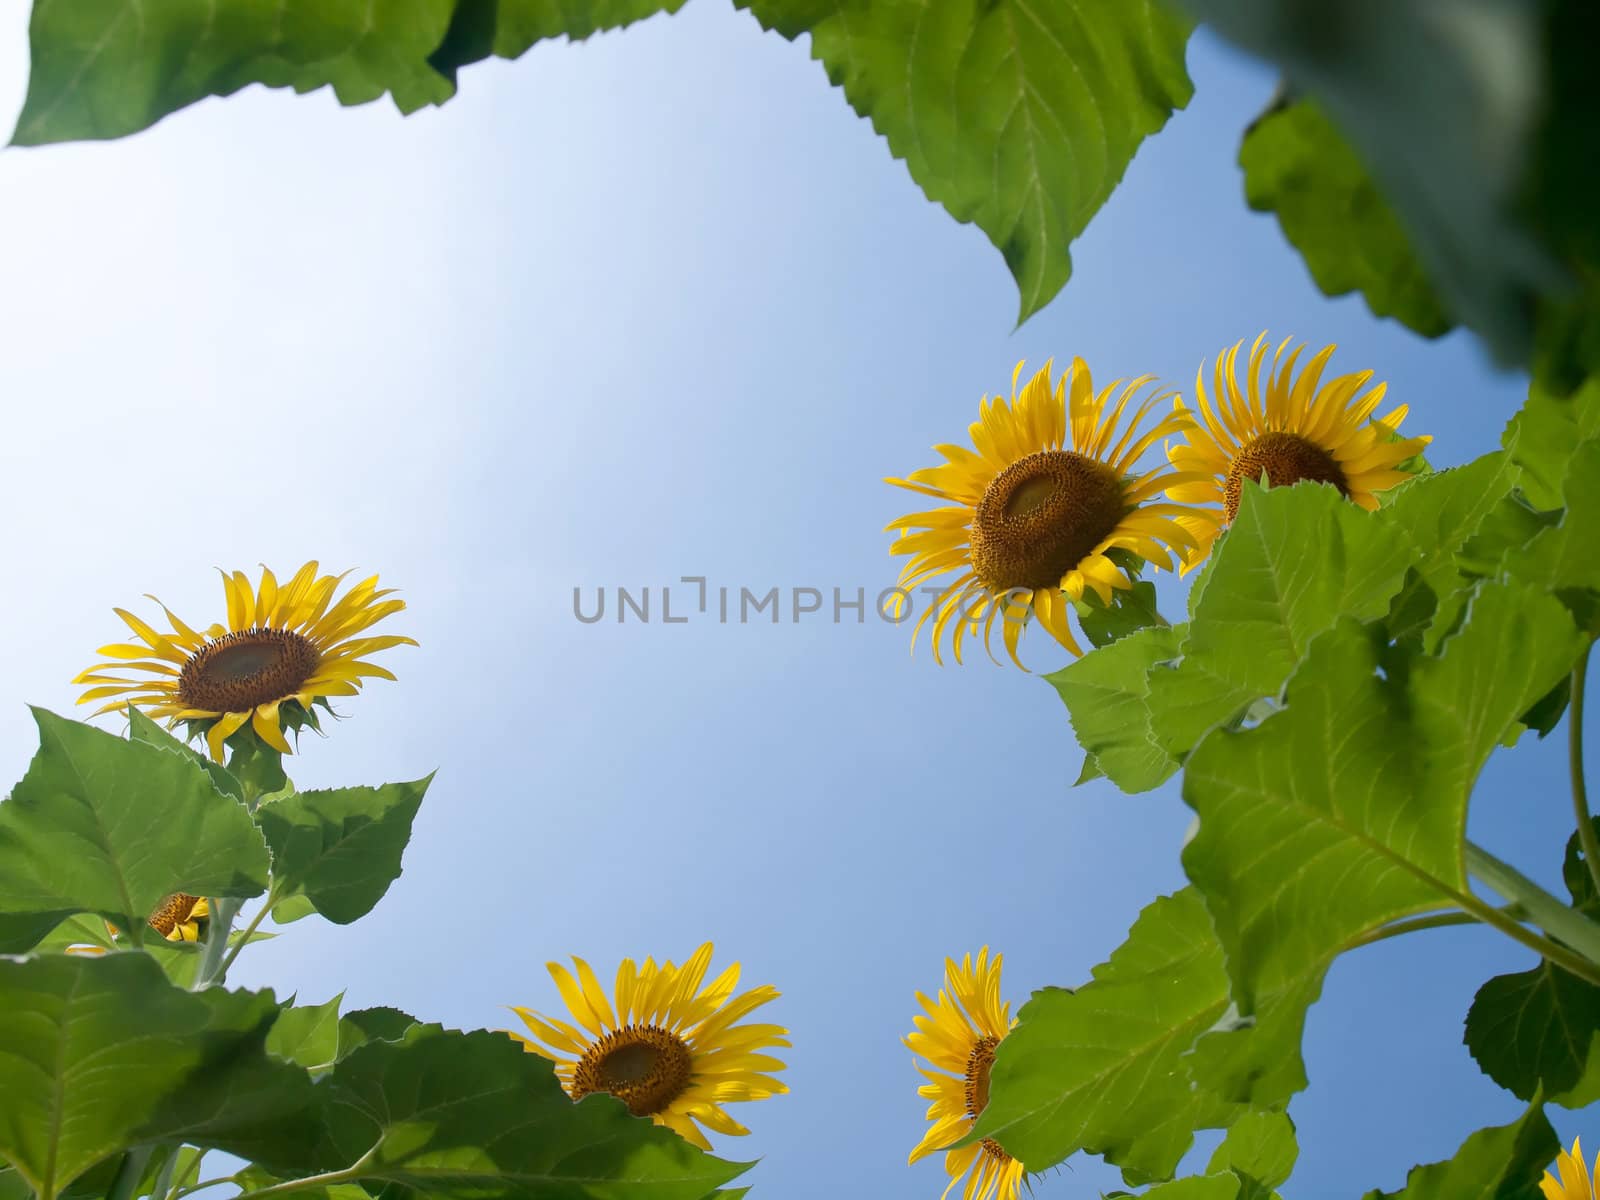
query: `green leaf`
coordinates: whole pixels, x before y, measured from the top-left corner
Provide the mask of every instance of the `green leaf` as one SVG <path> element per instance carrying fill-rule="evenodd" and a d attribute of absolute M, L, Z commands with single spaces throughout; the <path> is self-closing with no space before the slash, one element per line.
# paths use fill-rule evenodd
<path fill-rule="evenodd" d="M 1186 766 L 1184 796 L 1200 817 L 1199 831 L 1183 851 L 1186 872 L 1204 894 L 1225 951 L 1239 1012 L 1248 1018 L 1261 994 L 1308 988 L 1337 954 L 1393 919 L 1456 904 L 1468 893 L 1462 851 L 1468 795 L 1482 764 L 1511 724 L 1570 668 L 1583 642 L 1561 604 L 1534 587 L 1484 583 L 1473 597 L 1467 621 L 1434 658 L 1399 654 L 1380 631 L 1347 620 L 1317 640 L 1289 685 L 1286 709 L 1250 731 L 1218 731 L 1197 747 Z"/>
<path fill-rule="evenodd" d="M 274 905 L 271 911 L 272 920 L 279 925 L 286 925 L 315 914 L 317 910 L 314 904 L 305 895 L 294 895 Z"/>
<path fill-rule="evenodd" d="M 268 853 L 245 808 L 233 798 L 219 793 L 201 767 L 183 757 L 33 709 L 42 741 L 25 777 L 0 806 L 0 908 L 7 914 L 0 926 L 0 952 L 25 950 L 64 918 L 80 912 L 96 912 L 140 940 L 149 914 L 174 891 L 213 897 L 252 897 L 266 890 Z"/>
<path fill-rule="evenodd" d="M 411 833 L 412 824 L 432 776 L 416 782 L 294 793 L 263 803 L 255 814 L 273 854 L 274 892 L 281 898 L 303 893 L 325 918 L 345 925 L 370 912 L 401 872 L 401 858 Z"/>
<path fill-rule="evenodd" d="M 1502 440 L 1521 472 L 1519 485 L 1533 508 L 1547 510 L 1563 507 L 1563 489 L 1575 448 L 1587 440 L 1600 436 L 1600 378 L 1588 380 L 1575 394 L 1563 397 L 1554 394 L 1536 380 L 1531 386 L 1527 401 L 1509 423 Z"/>
<path fill-rule="evenodd" d="M 1593 98 L 1574 88 L 1572 111 L 1561 113 L 1556 145 L 1545 145 L 1540 137 L 1551 77 L 1547 56 L 1581 73 L 1589 55 L 1586 42 L 1547 42 L 1546 19 L 1558 9 L 1576 10 L 1588 0 L 1532 5 L 1505 0 L 1470 5 L 1374 4 L 1359 0 L 1334 0 L 1285 8 L 1278 0 L 1184 0 L 1190 12 L 1242 47 L 1279 64 L 1296 90 L 1316 99 L 1386 197 L 1447 310 L 1479 333 L 1501 359 L 1525 362 L 1531 353 L 1536 302 L 1571 285 L 1555 257 L 1563 248 L 1550 225 L 1529 213 L 1566 183 L 1565 163 L 1592 156 L 1592 142 L 1576 131 L 1600 117 Z"/>
<path fill-rule="evenodd" d="M 126 711 L 130 723 L 129 736 L 131 740 L 169 751 L 197 764 L 207 773 L 218 792 L 242 801 L 245 797 L 244 790 L 238 780 L 223 766 L 174 736 L 148 717 L 135 706 L 130 704 Z"/>
<path fill-rule="evenodd" d="M 1507 453 L 1493 452 L 1482 456 L 1465 465 L 1419 476 L 1389 493 L 1390 502 L 1373 517 L 1378 524 L 1395 530 L 1418 548 L 1412 567 L 1436 596 L 1445 596 L 1464 585 L 1458 553 L 1477 533 L 1487 518 L 1508 498 L 1522 475 Z"/>
<path fill-rule="evenodd" d="M 1276 214 L 1286 238 L 1300 253 L 1322 293 L 1331 297 L 1360 290 L 1375 316 L 1394 318 L 1426 337 L 1437 337 L 1453 326 L 1395 214 L 1347 142 L 1313 101 L 1280 99 L 1247 130 L 1238 155 L 1250 208 Z"/>
<path fill-rule="evenodd" d="M 1237 1200 L 1241 1195 L 1241 1181 L 1233 1172 L 1214 1175 L 1186 1177 L 1157 1185 L 1139 1194 L 1138 1200 L 1222 1200 Z M 1117 1193 L 1113 1195 L 1129 1195 L 1126 1193 Z"/>
<path fill-rule="evenodd" d="M 1238 1117 L 1213 1155 L 1207 1167 L 1208 1174 L 1232 1169 L 1248 1176 L 1255 1182 L 1269 1189 L 1280 1186 L 1288 1180 L 1298 1155 L 1294 1124 L 1285 1112 L 1250 1112 Z"/>
<path fill-rule="evenodd" d="M 1452 1160 L 1417 1167 L 1408 1173 L 1405 1189 L 1394 1193 L 1371 1190 L 1363 1200 L 1542 1200 L 1538 1182 L 1560 1149 L 1560 1142 L 1540 1108 L 1533 1108 L 1514 1124 L 1480 1130 L 1468 1137 Z"/>
<path fill-rule="evenodd" d="M 1076 606 L 1080 626 L 1093 647 L 1103 647 L 1143 628 L 1168 624 L 1159 612 L 1155 587 L 1150 581 L 1136 581 L 1130 589 L 1114 591 L 1112 604 L 1107 605 L 1091 589 Z"/>
<path fill-rule="evenodd" d="M 337 1043 L 337 1056 L 342 1059 L 359 1046 L 373 1040 L 398 1041 L 403 1039 L 412 1026 L 419 1024 L 416 1018 L 398 1009 L 380 1006 L 356 1011 L 342 1016 L 339 1021 Z"/>
<path fill-rule="evenodd" d="M 1112 192 L 1144 138 L 1158 130 L 1193 94 L 1184 59 L 1191 25 L 1157 0 L 1061 0 L 1042 6 L 1019 0 L 914 0 L 890 5 L 861 0 L 735 0 L 767 27 L 791 39 L 810 33 L 812 53 L 858 113 L 870 120 L 930 199 L 940 202 L 959 222 L 975 222 L 1001 251 L 1020 289 L 1020 320 L 1034 313 L 1057 293 L 1071 273 L 1068 246 Z"/>
<path fill-rule="evenodd" d="M 120 952 L 100 957 L 53 955 L 23 960 L 0 959 L 0 1094 L 5 1096 L 5 1120 L 0 1122 L 0 1152 L 46 1200 L 50 1200 L 78 1175 L 128 1145 L 170 1138 L 195 1140 L 210 1130 L 296 1120 L 310 1094 L 303 1072 L 268 1061 L 261 1048 L 278 1011 L 270 993 L 230 992 L 215 988 L 196 993 L 173 987 L 148 955 Z M 303 1120 L 297 1132 L 305 1138 L 313 1127 Z"/>
<path fill-rule="evenodd" d="M 145 129 L 169 113 L 208 96 L 226 96 L 253 82 L 304 92 L 331 85 L 342 104 L 363 104 L 390 92 L 402 113 L 443 101 L 451 94 L 450 82 L 426 63 L 449 27 L 456 0 L 389 0 L 376 7 L 364 0 L 288 0 L 271 6 L 246 0 L 166 0 L 153 6 L 136 0 L 77 0 L 73 3 L 35 3 L 30 24 L 31 72 L 27 96 L 11 142 L 18 146 L 70 140 L 117 138 Z"/>
<path fill-rule="evenodd" d="M 1021 1010 L 1017 1027 L 1001 1042 L 992 1071 L 990 1099 L 968 1140 L 991 1136 L 1032 1171 L 1040 1171 L 1083 1149 L 1120 1166 L 1130 1184 L 1170 1177 L 1198 1129 L 1226 1126 L 1235 1110 L 1191 1086 L 1182 1060 L 1192 1043 L 1218 1020 L 1228 1005 L 1228 980 L 1210 919 L 1197 892 L 1188 888 L 1147 907 L 1110 960 L 1094 969 L 1092 982 L 1075 991 L 1042 989 Z"/>
<path fill-rule="evenodd" d="M 1585 1075 L 1586 1065 L 1596 1060 L 1596 1037 L 1600 1032 L 1600 989 L 1544 961 L 1530 971 L 1491 978 L 1477 993 L 1466 1019 L 1464 1042 L 1485 1074 L 1525 1102 L 1540 1094 L 1565 1104 L 1564 1094 L 1571 1092 Z M 1589 1096 L 1567 1106 L 1580 1107 L 1596 1097 Z"/>
<path fill-rule="evenodd" d="M 340 1025 L 339 1006 L 344 996 L 340 993 L 321 1005 L 311 1006 L 284 1006 L 267 1037 L 266 1048 L 269 1053 L 309 1069 L 322 1067 L 335 1061 L 338 1050 Z"/>
<path fill-rule="evenodd" d="M 542 1200 L 593 1197 L 605 1200 L 699 1200 L 747 1168 L 702 1153 L 670 1131 L 629 1115 L 619 1100 L 598 1093 L 574 1104 L 554 1076 L 551 1064 L 500 1033 L 446 1031 L 435 1025 L 414 1025 L 400 1041 L 372 1040 L 350 1052 L 318 1086 L 323 1133 L 315 1151 L 321 1170 L 334 1170 L 364 1159 L 360 1179 L 394 1185 L 383 1196 L 480 1197 L 485 1195 Z"/>
<path fill-rule="evenodd" d="M 686 0 L 587 0 L 582 4 L 564 3 L 560 0 L 458 0 L 446 37 L 428 60 L 431 66 L 455 83 L 458 69 L 493 55 L 514 60 L 539 41 L 564 36 L 576 42 L 597 32 L 622 27 L 659 12 L 676 13 Z"/>
<path fill-rule="evenodd" d="M 1182 627 L 1151 626 L 1089 653 L 1046 678 L 1057 690 L 1066 705 L 1076 737 L 1097 769 L 1124 790 L 1134 792 L 1149 790 L 1171 776 L 1178 763 L 1154 740 L 1147 701 L 1151 668 L 1175 656 Z M 1080 781 L 1091 776 L 1086 762 Z"/>
<path fill-rule="evenodd" d="M 1313 639 L 1343 616 L 1367 618 L 1383 615 L 1418 555 L 1410 538 L 1393 526 L 1347 502 L 1333 487 L 1306 484 L 1264 490 L 1247 482 L 1240 511 L 1214 556 L 1206 587 L 1181 646 L 1181 658 L 1175 670 L 1152 672 L 1149 680 L 1151 721 L 1157 742 L 1175 757 L 1187 752 L 1208 730 L 1234 720 L 1259 698 L 1276 696 Z"/>
<path fill-rule="evenodd" d="M 1514 578 L 1554 591 L 1577 589 L 1600 592 L 1600 556 L 1595 553 L 1596 531 L 1600 529 L 1600 436 L 1581 443 L 1572 455 L 1563 489 L 1565 509 L 1559 522 L 1538 532 L 1526 545 L 1509 551 L 1502 563 L 1504 571 Z"/>

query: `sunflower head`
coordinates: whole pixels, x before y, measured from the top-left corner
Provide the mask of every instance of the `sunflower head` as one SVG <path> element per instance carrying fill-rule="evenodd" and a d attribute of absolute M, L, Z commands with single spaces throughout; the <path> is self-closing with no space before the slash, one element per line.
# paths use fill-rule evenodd
<path fill-rule="evenodd" d="M 704 983 L 714 947 L 706 942 L 684 964 L 623 961 L 617 971 L 614 990 L 609 999 L 588 963 L 574 957 L 575 974 L 556 962 L 547 965 L 575 1024 L 519 1007 L 514 1009 L 532 1035 L 509 1034 L 533 1052 L 554 1061 L 557 1076 L 574 1099 L 605 1091 L 623 1101 L 635 1116 L 648 1117 L 703 1149 L 711 1149 L 699 1126 L 724 1134 L 743 1135 L 750 1132 L 726 1114 L 723 1103 L 756 1100 L 787 1092 L 788 1087 L 769 1073 L 783 1069 L 785 1064 L 763 1051 L 789 1045 L 784 1028 L 770 1024 L 739 1024 L 742 1019 L 780 994 L 766 985 L 734 996 L 741 970 L 736 962 L 709 983 Z"/>
<path fill-rule="evenodd" d="M 209 905 L 207 899 L 179 893 L 169 896 L 148 920 L 149 925 L 169 941 L 198 942 L 204 933 L 204 923 L 209 919 Z"/>
<path fill-rule="evenodd" d="M 1069 628 L 1068 609 L 1090 593 L 1109 605 L 1116 591 L 1131 588 L 1130 564 L 1172 568 L 1174 550 L 1180 563 L 1198 559 L 1202 544 L 1194 528 L 1214 526 L 1214 515 L 1154 499 L 1163 489 L 1186 478 L 1164 466 L 1140 473 L 1137 464 L 1155 442 L 1188 426 L 1189 417 L 1176 410 L 1153 422 L 1146 420 L 1166 396 L 1145 391 L 1151 379 L 1117 380 L 1096 394 L 1088 368 L 1076 358 L 1070 369 L 1052 384 L 1049 362 L 1018 392 L 1022 363 L 1014 371 L 1011 399 L 985 397 L 970 432 L 974 450 L 952 444 L 935 447 L 947 461 L 886 482 L 948 502 L 946 507 L 901 516 L 887 527 L 900 535 L 890 552 L 909 556 L 898 582 L 904 593 L 953 573 L 956 579 L 935 589 L 935 600 L 918 621 L 912 641 L 929 618 L 936 661 L 947 629 L 959 663 L 964 638 L 982 629 L 986 651 L 998 616 L 1007 653 L 1018 666 L 1017 647 L 1023 624 L 1034 617 L 1073 655 L 1084 653 Z"/>
<path fill-rule="evenodd" d="M 283 731 L 317 726 L 315 707 L 329 708 L 330 697 L 355 695 L 367 677 L 395 678 L 389 670 L 365 660 L 367 655 L 415 640 L 402 636 L 355 636 L 406 606 L 372 576 L 334 599 L 343 576 L 317 575 L 318 563 L 308 562 L 283 584 L 264 566 L 259 584 L 253 586 L 243 572 L 222 575 L 228 624 L 216 623 L 198 632 L 161 605 L 171 630 L 164 633 L 124 609 L 114 609 L 139 640 L 99 649 L 102 659 L 75 678 L 74 684 L 89 685 L 77 702 L 106 701 L 94 715 L 133 704 L 172 726 L 184 722 L 192 736 L 204 732 L 212 758 L 221 761 L 226 740 L 248 727 L 262 742 L 281 753 L 292 752 Z"/>
<path fill-rule="evenodd" d="M 1540 1184 L 1544 1200 L 1596 1200 L 1593 1179 L 1585 1162 L 1580 1139 L 1575 1137 L 1571 1152 L 1561 1151 L 1555 1165 L 1560 1178 L 1547 1171 Z M 1595 1175 L 1600 1175 L 1600 1157 L 1596 1158 Z"/>
<path fill-rule="evenodd" d="M 1405 465 L 1432 440 L 1427 436 L 1404 438 L 1397 432 L 1409 409 L 1404 404 L 1374 418 L 1387 386 L 1381 382 L 1369 387 L 1372 371 L 1321 378 L 1336 346 L 1325 346 L 1296 374 L 1305 345 L 1290 349 L 1290 338 L 1279 343 L 1264 381 L 1268 346 L 1265 332 L 1252 345 L 1241 386 L 1237 360 L 1242 342 L 1221 353 L 1213 365 L 1211 391 L 1207 390 L 1203 365 L 1195 378 L 1199 420 L 1190 422 L 1183 441 L 1168 450 L 1169 460 L 1184 477 L 1166 488 L 1169 499 L 1209 506 L 1216 515 L 1209 532 L 1196 528 L 1208 548 L 1216 530 L 1237 515 L 1245 480 L 1275 487 L 1310 481 L 1334 486 L 1347 498 L 1370 511 L 1378 506 L 1377 494 L 1409 477 Z M 1180 397 L 1175 410 L 1188 415 Z"/>
<path fill-rule="evenodd" d="M 915 1030 L 903 1040 L 909 1049 L 929 1062 L 930 1068 L 918 1068 L 927 1081 L 918 1093 L 931 1102 L 926 1115 L 930 1127 L 908 1157 L 911 1164 L 963 1137 L 988 1104 L 991 1072 L 997 1047 L 1011 1029 L 1010 1005 L 1000 1000 L 1001 955 L 990 958 L 987 946 L 974 959 L 968 954 L 959 965 L 947 958 L 944 983 L 935 1001 L 918 991 L 915 996 L 923 1012 L 914 1017 Z M 1017 1200 L 1025 1175 L 1024 1167 L 991 1139 L 945 1152 L 945 1168 L 950 1181 L 946 1194 L 965 1178 L 965 1200 Z"/>

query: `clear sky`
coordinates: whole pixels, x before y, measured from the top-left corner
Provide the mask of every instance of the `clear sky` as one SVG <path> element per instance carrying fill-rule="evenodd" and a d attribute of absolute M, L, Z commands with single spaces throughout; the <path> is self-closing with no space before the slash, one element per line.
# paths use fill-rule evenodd
<path fill-rule="evenodd" d="M 381 573 L 412 605 L 387 625 L 422 642 L 384 658 L 400 677 L 340 706 L 350 717 L 291 764 L 301 786 L 411 778 L 439 769 L 398 882 L 375 914 L 350 929 L 308 920 L 242 958 L 232 981 L 360 1006 L 386 1002 L 458 1027 L 506 1025 L 505 1005 L 559 1006 L 544 962 L 578 952 L 606 975 L 622 955 L 683 958 L 703 939 L 785 994 L 772 1011 L 793 1030 L 789 1096 L 734 1110 L 755 1135 L 716 1142 L 728 1157 L 763 1159 L 749 1179 L 765 1200 L 834 1195 L 936 1198 L 945 1184 L 937 1159 L 905 1167 L 924 1125 L 906 1033 L 916 990 L 937 987 L 943 957 L 991 945 L 1005 953 L 1007 996 L 1085 981 L 1154 894 L 1182 885 L 1177 853 L 1190 818 L 1175 789 L 1126 798 L 1102 782 L 1069 791 L 1081 763 L 1061 705 L 1040 679 L 979 660 L 940 669 L 890 623 L 831 619 L 832 588 L 872 595 L 895 579 L 883 524 L 917 504 L 880 481 L 931 462 L 931 444 L 962 439 L 982 394 L 1008 387 L 1014 363 L 1083 355 L 1099 380 L 1151 371 L 1186 386 L 1203 358 L 1262 329 L 1340 345 L 1335 368 L 1375 368 L 1444 466 L 1490 450 L 1525 388 L 1459 335 L 1428 344 L 1350 300 L 1324 301 L 1270 217 L 1247 212 L 1235 159 L 1238 134 L 1271 93 L 1272 77 L 1202 34 L 1189 51 L 1198 97 L 1140 155 L 1078 245 L 1066 292 L 1018 330 L 1014 285 L 985 237 L 931 205 L 807 55 L 720 0 L 695 0 L 680 16 L 467 69 L 452 103 L 402 120 L 387 102 L 341 111 L 330 96 L 251 91 L 193 107 L 126 141 L 0 153 L 0 495 L 9 583 L 0 593 L 0 775 L 19 778 L 36 741 L 23 701 L 72 712 L 71 677 L 122 630 L 110 609 L 154 592 L 193 624 L 223 616 L 215 567 L 291 571 L 306 559 Z M 1453 928 L 1369 948 L 1338 963 L 1308 1025 L 1310 1088 L 1293 1103 L 1303 1151 L 1291 1194 L 1306 1200 L 1397 1188 L 1411 1164 L 1448 1156 L 1469 1130 L 1518 1113 L 1461 1047 L 1461 1021 L 1479 981 L 1532 960 L 1493 933 Z M 1561 747 L 1530 740 L 1488 770 L 1471 815 L 1474 837 L 1553 888 L 1570 822 Z M 778 623 L 660 622 L 660 588 L 689 610 L 685 575 L 734 589 L 820 589 L 824 612 Z M 26 12 L 0 13 L 0 118 L 7 129 L 26 86 Z M 652 589 L 651 623 L 574 620 L 573 589 Z M 1118 1178 L 1098 1161 L 1077 1161 L 1037 1185 L 1040 1197 L 1094 1197 Z M 1062 663 L 1036 635 L 1024 658 L 1044 670 Z M 1560 1129 L 1600 1138 L 1600 1126 L 1566 1117 Z"/>

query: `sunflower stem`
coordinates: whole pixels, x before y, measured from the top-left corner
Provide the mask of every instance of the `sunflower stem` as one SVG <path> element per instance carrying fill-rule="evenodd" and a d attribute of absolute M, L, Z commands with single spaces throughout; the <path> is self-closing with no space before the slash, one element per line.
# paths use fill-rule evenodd
<path fill-rule="evenodd" d="M 358 1181 L 369 1166 L 377 1148 L 375 1146 L 349 1167 L 339 1170 L 282 1182 L 267 1187 L 241 1193 L 233 1200 L 260 1200 L 264 1198 L 304 1190 Z"/>
<path fill-rule="evenodd" d="M 234 898 L 210 899 L 210 920 L 205 948 L 192 990 L 199 991 L 212 984 L 221 982 L 225 967 L 222 961 L 235 920 L 242 907 L 242 901 Z"/>
<path fill-rule="evenodd" d="M 1462 907 L 1577 976 L 1600 986 L 1600 926 L 1560 901 L 1509 865 L 1468 840 L 1464 851 L 1469 873 L 1521 907 L 1529 919 L 1550 937 L 1534 932 L 1507 913 L 1491 906 L 1469 894 L 1461 896 Z"/>
<path fill-rule="evenodd" d="M 149 1200 L 165 1200 L 170 1189 L 178 1157 L 181 1150 L 181 1145 L 171 1147 L 171 1152 L 163 1163 L 153 1183 L 149 1196 Z"/>
<path fill-rule="evenodd" d="M 215 1177 L 189 1185 L 180 1187 L 174 1194 L 174 1200 L 180 1200 L 184 1197 L 207 1189 L 225 1184 L 237 1183 L 237 1177 L 234 1173 L 228 1175 Z"/>
<path fill-rule="evenodd" d="M 1368 945 L 1416 931 L 1432 928 L 1481 923 L 1481 918 L 1474 913 L 1458 910 L 1450 910 L 1404 920 L 1396 921 L 1372 931 L 1352 942 L 1351 948 Z"/>
<path fill-rule="evenodd" d="M 220 982 L 225 978 L 226 974 L 257 930 L 262 921 L 276 902 L 276 896 L 274 891 L 269 890 L 260 907 L 242 932 L 239 939 L 228 952 L 217 969 L 215 981 Z"/>
<path fill-rule="evenodd" d="M 1587 795 L 1583 756 L 1583 717 L 1586 677 L 1591 643 L 1573 669 L 1568 717 L 1569 733 L 1569 766 L 1579 842 L 1596 895 L 1600 897 L 1600 839 L 1595 830 Z"/>
<path fill-rule="evenodd" d="M 106 1200 L 131 1200 L 154 1149 L 153 1144 L 134 1148 L 125 1152 L 111 1185 L 106 1194 Z"/>

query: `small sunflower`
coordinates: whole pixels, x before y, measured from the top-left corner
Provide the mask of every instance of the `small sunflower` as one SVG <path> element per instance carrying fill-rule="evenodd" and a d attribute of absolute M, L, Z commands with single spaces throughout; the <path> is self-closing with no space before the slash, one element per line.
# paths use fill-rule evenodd
<path fill-rule="evenodd" d="M 1575 1138 L 1571 1152 L 1561 1151 L 1558 1157 L 1556 1167 L 1559 1173 L 1559 1180 L 1547 1170 L 1540 1186 L 1545 1200 L 1596 1200 L 1594 1185 L 1581 1148 L 1581 1139 Z M 1600 1176 L 1600 1156 L 1596 1157 L 1595 1174 Z"/>
<path fill-rule="evenodd" d="M 1331 484 L 1349 499 L 1369 511 L 1378 507 L 1376 494 L 1410 477 L 1399 465 L 1420 453 L 1431 437 L 1400 438 L 1397 432 L 1409 409 L 1403 404 L 1376 418 L 1372 415 L 1385 396 L 1386 384 L 1381 382 L 1363 392 L 1374 374 L 1370 371 L 1341 375 L 1322 384 L 1321 375 L 1337 346 L 1324 346 L 1295 378 L 1295 368 L 1305 345 L 1287 353 L 1291 338 L 1278 344 L 1263 395 L 1261 376 L 1268 347 L 1264 332 L 1253 343 L 1246 370 L 1246 391 L 1241 393 L 1235 362 L 1243 341 L 1220 354 L 1212 367 L 1215 407 L 1205 388 L 1204 365 L 1197 371 L 1196 390 L 1200 422 L 1191 421 L 1185 441 L 1168 449 L 1169 460 L 1187 478 L 1166 488 L 1169 500 L 1223 507 L 1209 528 L 1190 527 L 1208 549 L 1219 527 L 1237 515 L 1244 480 L 1265 480 L 1272 487 L 1310 481 Z M 1191 416 L 1180 398 L 1176 411 Z"/>
<path fill-rule="evenodd" d="M 209 919 L 209 902 L 204 898 L 179 893 L 167 896 L 146 922 L 168 941 L 198 942 L 206 930 L 204 923 Z M 120 936 L 120 929 L 106 921 L 105 926 L 112 939 Z M 80 953 L 104 953 L 103 947 L 84 946 L 79 948 Z"/>
<path fill-rule="evenodd" d="M 615 974 L 614 1009 L 589 964 L 575 957 L 576 978 L 558 963 L 547 964 L 566 1005 L 582 1029 L 522 1007 L 513 1008 L 534 1037 L 510 1033 L 529 1050 L 553 1061 L 557 1076 L 575 1101 L 597 1091 L 619 1097 L 635 1116 L 648 1116 L 704 1150 L 711 1146 L 695 1122 L 721 1134 L 746 1135 L 750 1131 L 725 1114 L 723 1103 L 763 1099 L 789 1091 L 785 1084 L 766 1073 L 784 1069 L 785 1063 L 760 1051 L 789 1045 L 786 1028 L 771 1024 L 736 1024 L 739 1020 L 780 995 L 772 986 L 757 987 L 735 997 L 741 967 L 736 962 L 702 988 L 714 947 L 708 941 L 681 967 L 647 958 L 641 967 L 625 958 Z"/>
<path fill-rule="evenodd" d="M 912 556 L 900 574 L 899 587 L 907 592 L 928 580 L 958 571 L 916 623 L 912 644 L 925 621 L 934 616 L 932 639 L 936 662 L 946 629 L 954 624 L 953 651 L 959 664 L 964 635 L 982 630 L 987 651 L 996 615 L 1002 618 L 1004 644 L 1014 664 L 1023 623 L 1032 615 L 1074 656 L 1084 652 L 1070 630 L 1067 610 L 1090 590 L 1109 605 L 1115 590 L 1133 587 L 1127 568 L 1140 559 L 1171 570 L 1173 548 L 1182 562 L 1199 557 L 1202 543 L 1192 527 L 1215 522 L 1210 513 L 1152 499 L 1166 488 L 1202 478 L 1174 472 L 1165 465 L 1137 474 L 1134 465 L 1158 439 L 1184 430 L 1190 419 L 1175 411 L 1142 432 L 1146 417 L 1167 395 L 1149 394 L 1124 421 L 1129 403 L 1152 379 L 1117 380 L 1096 395 L 1088 367 L 1077 358 L 1052 388 L 1049 362 L 1017 393 L 1022 363 L 1014 371 L 1011 400 L 985 397 L 969 430 L 976 452 L 952 444 L 935 447 L 948 461 L 887 482 L 953 504 L 900 517 L 886 528 L 901 533 L 890 553 Z"/>
<path fill-rule="evenodd" d="M 908 1048 L 932 1064 L 934 1069 L 917 1068 L 928 1081 L 917 1094 L 931 1101 L 926 1116 L 931 1125 L 908 1159 L 911 1164 L 964 1136 L 988 1103 L 994 1051 L 1012 1028 L 1009 1004 L 1000 1002 L 1000 979 L 1003 956 L 996 954 L 991 961 L 985 946 L 974 961 L 968 954 L 959 965 L 947 958 L 944 983 L 935 1002 L 919 991 L 915 996 L 925 1012 L 914 1017 L 915 1031 L 903 1039 Z M 945 1152 L 945 1168 L 950 1180 L 945 1196 L 965 1178 L 963 1200 L 1017 1200 L 1025 1176 L 1024 1166 L 990 1138 L 979 1143 Z"/>
<path fill-rule="evenodd" d="M 175 894 L 168 897 L 148 920 L 148 924 L 169 941 L 198 942 L 203 931 L 202 923 L 209 918 L 209 907 L 207 899 L 183 894 Z"/>
<path fill-rule="evenodd" d="M 198 633 L 161 605 L 173 632 L 163 634 L 125 609 L 114 609 L 141 641 L 103 646 L 97 653 L 111 661 L 96 663 L 74 679 L 73 684 L 92 685 L 77 703 L 113 698 L 92 716 L 133 704 L 171 725 L 187 720 L 192 731 L 204 727 L 212 759 L 222 761 L 224 741 L 248 722 L 261 740 L 284 754 L 292 751 L 282 729 L 316 724 L 312 706 L 330 697 L 357 695 L 365 677 L 396 678 L 389 670 L 366 661 L 363 656 L 415 640 L 402 636 L 358 637 L 353 636 L 406 606 L 403 600 L 384 600 L 394 589 L 378 590 L 376 574 L 351 588 L 335 603 L 333 596 L 344 576 L 317 576 L 318 563 L 309 561 L 283 586 L 265 566 L 258 587 L 252 587 L 244 572 L 222 573 L 228 620 Z"/>

